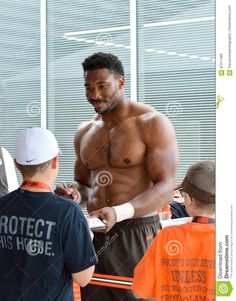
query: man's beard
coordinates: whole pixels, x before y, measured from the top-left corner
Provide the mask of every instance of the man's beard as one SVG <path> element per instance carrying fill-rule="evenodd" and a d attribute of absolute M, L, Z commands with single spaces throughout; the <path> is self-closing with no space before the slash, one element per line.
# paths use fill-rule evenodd
<path fill-rule="evenodd" d="M 97 110 L 95 108 L 95 112 L 100 115 L 102 115 L 106 113 L 110 112 L 114 109 L 110 107 L 106 108 L 108 109 L 102 110 L 103 111 Z"/>
<path fill-rule="evenodd" d="M 95 112 L 100 115 L 102 115 L 108 112 L 108 110 L 100 111 L 99 111 L 95 109 Z"/>
<path fill-rule="evenodd" d="M 113 110 L 116 106 L 114 108 L 113 104 L 117 103 L 118 105 L 118 98 L 116 97 L 117 93 L 115 92 L 112 97 L 109 98 L 111 99 L 104 101 L 100 101 L 102 100 L 97 101 L 98 103 L 100 102 L 106 104 L 107 104 L 107 108 L 103 110 L 96 110 L 96 108 L 94 108 L 96 113 L 100 115 L 104 115 L 106 113 L 113 111 Z"/>

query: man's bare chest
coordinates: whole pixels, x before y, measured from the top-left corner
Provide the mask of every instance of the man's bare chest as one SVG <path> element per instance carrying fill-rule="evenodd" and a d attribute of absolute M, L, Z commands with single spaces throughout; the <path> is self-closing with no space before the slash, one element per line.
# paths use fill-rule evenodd
<path fill-rule="evenodd" d="M 80 151 L 80 155 L 83 162 L 89 170 L 95 170 L 107 165 L 112 167 L 123 168 L 131 167 L 142 163 L 143 162 L 146 150 L 145 144 L 143 143 L 141 135 L 139 130 L 133 122 L 128 124 L 123 124 L 122 126 L 116 127 L 109 129 L 105 127 L 94 126 L 85 134 L 81 140 Z"/>

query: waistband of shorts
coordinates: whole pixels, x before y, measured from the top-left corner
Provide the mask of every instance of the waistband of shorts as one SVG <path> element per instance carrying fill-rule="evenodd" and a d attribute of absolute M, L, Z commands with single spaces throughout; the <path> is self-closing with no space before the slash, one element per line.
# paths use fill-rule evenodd
<path fill-rule="evenodd" d="M 159 216 L 158 214 L 156 215 L 147 217 L 135 218 L 124 220 L 115 224 L 116 227 L 116 225 L 120 228 L 122 228 L 128 226 L 130 227 L 135 226 L 142 226 L 156 223 L 159 224 Z"/>

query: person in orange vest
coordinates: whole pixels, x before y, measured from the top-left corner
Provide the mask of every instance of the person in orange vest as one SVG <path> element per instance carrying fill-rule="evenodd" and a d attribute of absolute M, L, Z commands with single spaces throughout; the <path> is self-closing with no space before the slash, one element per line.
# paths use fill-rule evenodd
<path fill-rule="evenodd" d="M 159 301 L 182 300 L 215 300 L 215 254 L 214 250 L 215 242 L 215 161 L 208 160 L 197 163 L 190 167 L 184 180 L 179 186 L 179 190 L 184 197 L 188 214 L 193 217 L 192 222 L 180 225 L 167 227 L 160 231 L 137 266 L 134 271 L 133 290 L 136 297 L 145 298 L 154 298 Z"/>

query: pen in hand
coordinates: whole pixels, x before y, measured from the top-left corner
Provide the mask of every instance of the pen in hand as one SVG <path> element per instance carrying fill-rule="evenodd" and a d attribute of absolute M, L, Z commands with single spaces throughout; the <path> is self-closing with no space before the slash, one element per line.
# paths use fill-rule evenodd
<path fill-rule="evenodd" d="M 68 190 L 69 190 L 69 189 L 66 183 L 64 182 L 62 182 L 64 188 Z M 71 191 L 69 195 L 70 197 L 70 198 L 74 200 L 74 197 L 72 192 Z"/>

